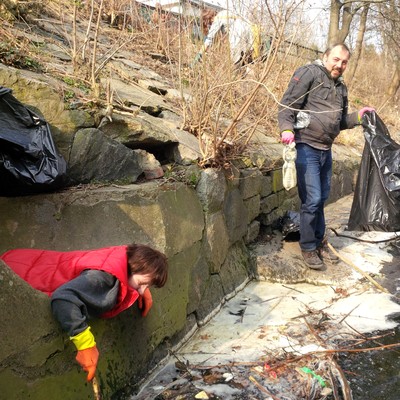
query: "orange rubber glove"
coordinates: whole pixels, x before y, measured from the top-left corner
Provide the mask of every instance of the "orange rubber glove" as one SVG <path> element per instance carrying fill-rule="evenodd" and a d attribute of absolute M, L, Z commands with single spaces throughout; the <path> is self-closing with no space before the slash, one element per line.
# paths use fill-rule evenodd
<path fill-rule="evenodd" d="M 141 312 L 142 317 L 145 317 L 149 311 L 152 306 L 153 303 L 152 296 L 150 291 L 147 287 L 142 295 L 139 295 L 138 301 L 138 305 L 139 309 L 143 312 Z"/>
<path fill-rule="evenodd" d="M 76 359 L 84 371 L 88 372 L 87 381 L 91 381 L 95 375 L 99 354 L 93 334 L 91 332 L 91 328 L 87 327 L 86 329 L 75 336 L 71 337 L 70 338 L 78 350 L 77 354 Z"/>
<path fill-rule="evenodd" d="M 99 354 L 98 350 L 96 345 L 93 347 L 82 350 L 79 350 L 77 353 L 76 359 L 84 371 L 88 373 L 87 377 L 87 381 L 91 381 L 95 375 Z"/>

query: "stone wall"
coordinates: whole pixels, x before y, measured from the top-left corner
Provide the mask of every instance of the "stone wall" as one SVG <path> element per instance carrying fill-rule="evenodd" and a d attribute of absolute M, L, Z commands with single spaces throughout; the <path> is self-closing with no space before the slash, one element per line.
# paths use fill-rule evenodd
<path fill-rule="evenodd" d="M 184 184 L 154 181 L 138 185 L 93 187 L 89 189 L 74 188 L 57 193 L 22 197 L 0 197 L 0 252 L 13 248 L 25 247 L 61 250 L 86 249 L 137 242 L 151 245 L 167 254 L 170 267 L 168 283 L 163 289 L 153 289 L 154 305 L 146 319 L 141 317 L 135 305 L 111 320 L 96 320 L 91 323 L 101 354 L 97 371 L 104 398 L 124 398 L 167 353 L 169 349 L 178 345 L 199 326 L 207 322 L 220 306 L 253 277 L 254 266 L 246 244 L 257 238 L 260 228 L 271 227 L 287 209 L 296 209 L 298 200 L 295 188 L 287 193 L 283 188 L 280 168 L 263 173 L 257 168 L 230 169 L 230 171 L 202 170 L 195 189 Z M 49 397 L 67 399 L 90 398 L 92 387 L 85 383 L 84 375 L 74 360 L 75 348 L 51 317 L 49 298 L 34 290 L 10 271 L 6 265 L 0 262 L 0 320 L 2 335 L 0 339 L 0 386 L 7 399 L 41 399 Z M 351 191 L 356 165 L 338 160 L 332 186 L 335 197 L 341 197 Z"/>
<path fill-rule="evenodd" d="M 175 128 L 181 125 L 181 117 L 175 113 L 164 97 L 114 81 L 114 87 L 132 109 L 131 117 L 113 116 L 112 122 L 86 111 L 80 104 L 67 108 L 61 95 L 70 88 L 43 75 L 0 66 L 0 85 L 12 88 L 16 98 L 42 116 L 49 123 L 56 145 L 68 164 L 68 179 L 72 186 L 56 193 L 16 197 L 0 197 L 0 253 L 13 248 L 42 248 L 62 251 L 97 248 L 134 242 L 148 244 L 166 253 L 170 264 L 169 279 L 165 288 L 152 290 L 155 305 L 145 319 L 141 317 L 135 305 L 111 320 L 94 320 L 91 324 L 100 352 L 98 376 L 104 399 L 125 399 L 156 364 L 168 354 L 168 350 L 181 343 L 200 326 L 207 322 L 223 303 L 254 277 L 255 265 L 248 245 L 258 237 L 261 230 L 273 228 L 277 221 L 287 210 L 298 210 L 297 190 L 285 191 L 282 185 L 282 145 L 262 132 L 255 132 L 247 155 L 233 164 L 230 170 L 199 169 L 195 166 L 199 152 L 197 139 L 189 133 Z M 19 279 L 5 264 L 0 262 L 0 397 L 9 400 L 28 398 L 32 400 L 53 399 L 73 400 L 92 397 L 92 389 L 76 362 L 74 346 L 52 318 L 49 299 Z M 352 192 L 354 177 L 360 157 L 343 147 L 334 146 L 335 161 L 331 201 Z M 187 184 L 168 178 L 133 185 L 145 172 L 160 172 L 160 162 L 153 163 L 153 153 L 186 170 Z M 125 60 L 124 68 L 134 67 Z"/>

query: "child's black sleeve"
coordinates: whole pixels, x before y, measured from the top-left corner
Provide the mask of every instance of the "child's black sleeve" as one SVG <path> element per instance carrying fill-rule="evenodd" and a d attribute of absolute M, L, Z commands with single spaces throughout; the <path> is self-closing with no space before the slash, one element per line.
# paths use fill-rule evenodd
<path fill-rule="evenodd" d="M 87 320 L 92 317 L 98 317 L 102 314 L 112 309 L 116 304 L 119 288 L 119 281 L 112 275 L 106 272 L 98 270 L 85 270 L 79 276 L 59 287 L 53 294 L 51 298 L 51 304 L 53 315 L 59 322 L 62 328 L 71 337 L 77 335 L 88 327 Z"/>

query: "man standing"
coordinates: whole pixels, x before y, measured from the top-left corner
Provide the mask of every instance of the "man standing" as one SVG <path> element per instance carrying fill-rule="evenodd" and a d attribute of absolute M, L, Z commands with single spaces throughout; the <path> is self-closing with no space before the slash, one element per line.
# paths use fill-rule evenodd
<path fill-rule="evenodd" d="M 372 108 L 366 106 L 359 111 L 348 114 L 348 93 L 342 77 L 350 58 L 350 52 L 346 44 L 336 44 L 325 51 L 323 59 L 301 67 L 296 70 L 281 101 L 281 105 L 278 116 L 278 120 L 282 144 L 289 144 L 295 141 L 297 152 L 296 164 L 298 191 L 301 202 L 300 217 L 300 246 L 303 258 L 307 265 L 313 269 L 321 269 L 326 261 L 337 262 L 338 258 L 329 251 L 325 235 L 324 203 L 328 198 L 331 184 L 332 166 L 332 160 L 331 147 L 334 140 L 341 130 L 353 128 L 360 124 L 363 114 L 368 111 L 376 111 Z"/>

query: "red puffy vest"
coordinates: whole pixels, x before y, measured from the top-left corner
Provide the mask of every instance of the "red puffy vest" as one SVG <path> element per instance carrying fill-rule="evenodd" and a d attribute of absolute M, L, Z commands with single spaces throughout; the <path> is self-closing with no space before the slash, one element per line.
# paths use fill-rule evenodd
<path fill-rule="evenodd" d="M 137 299 L 139 295 L 137 291 L 129 286 L 128 281 L 128 267 L 126 250 L 127 246 L 113 246 L 94 250 L 90 250 L 63 252 L 33 249 L 17 249 L 8 251 L 0 256 L 1 259 L 17 274 L 34 288 L 43 292 L 50 296 L 58 287 L 80 275 L 82 271 L 89 269 L 101 270 L 110 273 L 118 279 L 120 284 L 117 302 L 114 308 L 101 316 L 107 318 L 114 316 L 131 306 Z"/>

